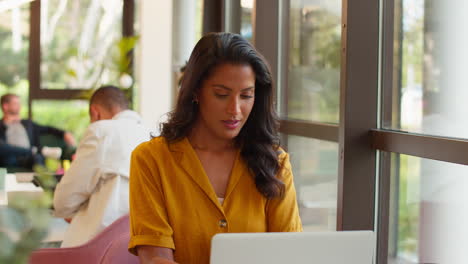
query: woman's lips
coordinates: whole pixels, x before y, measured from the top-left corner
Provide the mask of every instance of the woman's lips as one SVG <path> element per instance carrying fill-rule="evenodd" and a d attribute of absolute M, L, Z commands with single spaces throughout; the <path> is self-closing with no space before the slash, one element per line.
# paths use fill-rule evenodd
<path fill-rule="evenodd" d="M 240 124 L 240 121 L 238 120 L 224 120 L 222 121 L 225 127 L 229 129 L 233 129 L 237 128 Z"/>

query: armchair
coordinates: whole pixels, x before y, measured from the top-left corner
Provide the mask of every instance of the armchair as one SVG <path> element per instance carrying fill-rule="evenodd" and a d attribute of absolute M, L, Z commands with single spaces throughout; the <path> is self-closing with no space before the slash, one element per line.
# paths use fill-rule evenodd
<path fill-rule="evenodd" d="M 129 239 L 129 216 L 125 215 L 118 219 L 88 242 L 80 246 L 67 248 L 46 248 L 37 250 L 32 253 L 29 260 L 29 264 L 58 264 L 65 263 L 70 264 L 93 263 L 112 263 L 117 264 L 122 263 L 129 264 L 138 263 L 138 258 L 127 251 L 127 247 Z"/>

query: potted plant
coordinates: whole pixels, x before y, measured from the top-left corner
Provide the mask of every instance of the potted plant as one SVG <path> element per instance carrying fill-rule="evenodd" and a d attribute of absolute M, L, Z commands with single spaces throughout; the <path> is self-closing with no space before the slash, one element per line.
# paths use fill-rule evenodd
<path fill-rule="evenodd" d="M 49 222 L 51 219 L 52 189 L 47 187 L 55 186 L 55 179 L 52 173 L 43 167 L 34 167 L 35 173 L 39 179 L 43 182 L 46 187 L 43 192 L 34 193 L 34 196 L 27 193 L 22 193 L 14 195 L 14 199 L 9 199 L 7 206 L 0 207 L 0 263 L 19 264 L 27 264 L 30 253 L 34 250 L 40 247 L 41 243 L 46 236 L 48 231 Z M 0 178 L 4 179 L 6 173 L 6 169 Z"/>

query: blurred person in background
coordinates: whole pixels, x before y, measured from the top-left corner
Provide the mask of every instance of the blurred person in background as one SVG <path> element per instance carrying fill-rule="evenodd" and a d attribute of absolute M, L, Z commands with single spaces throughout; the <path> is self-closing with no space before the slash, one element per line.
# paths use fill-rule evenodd
<path fill-rule="evenodd" d="M 9 93 L 4 95 L 0 99 L 1 107 L 3 114 L 0 124 L 0 167 L 19 167 L 31 169 L 34 164 L 44 164 L 43 149 L 39 139 L 42 134 L 50 134 L 63 139 L 68 146 L 75 146 L 75 139 L 71 133 L 49 126 L 42 126 L 28 119 L 21 119 L 20 115 L 21 105 L 19 95 Z"/>
<path fill-rule="evenodd" d="M 53 203 L 55 216 L 71 220 L 61 246 L 66 247 L 78 246 L 87 242 L 108 225 L 129 211 L 128 187 L 131 151 L 139 144 L 150 139 L 150 131 L 143 124 L 139 114 L 129 109 L 129 103 L 122 91 L 115 86 L 105 86 L 96 90 L 90 99 L 89 112 L 91 123 L 88 127 L 77 149 L 75 158 L 55 189 Z"/>

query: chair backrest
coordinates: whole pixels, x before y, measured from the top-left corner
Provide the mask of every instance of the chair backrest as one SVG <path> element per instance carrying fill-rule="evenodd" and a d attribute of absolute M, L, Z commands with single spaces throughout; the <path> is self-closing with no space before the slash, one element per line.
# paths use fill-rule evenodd
<path fill-rule="evenodd" d="M 99 263 L 104 264 L 138 264 L 139 262 L 138 257 L 129 253 L 128 250 L 128 243 L 130 238 L 129 233 L 127 233 L 114 240 L 107 250 Z"/>
<path fill-rule="evenodd" d="M 92 239 L 84 245 L 92 245 L 93 249 L 97 249 L 102 250 L 101 255 L 107 247 L 110 246 L 113 241 L 118 238 L 124 234 L 129 234 L 129 218 L 128 214 L 121 217 L 115 221 L 98 234 Z"/>
<path fill-rule="evenodd" d="M 127 215 L 123 216 L 115 221 L 98 234 L 90 241 L 80 246 L 65 248 L 47 248 L 34 251 L 30 257 L 29 264 L 54 264 L 65 263 L 69 264 L 88 263 L 100 263 L 103 259 L 105 255 L 109 255 L 107 259 L 112 255 L 109 254 L 116 254 L 117 248 L 110 250 L 115 241 L 116 245 L 122 245 L 126 236 L 128 244 L 129 230 L 129 216 Z M 125 246 L 125 251 L 118 252 L 119 256 L 130 254 Z"/>

